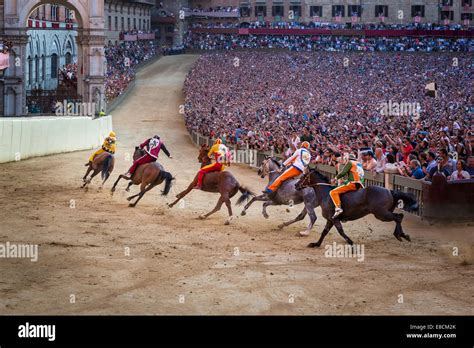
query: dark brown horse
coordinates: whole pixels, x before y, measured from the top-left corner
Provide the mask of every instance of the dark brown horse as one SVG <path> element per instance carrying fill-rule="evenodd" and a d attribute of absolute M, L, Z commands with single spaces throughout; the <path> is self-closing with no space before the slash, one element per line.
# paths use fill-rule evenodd
<path fill-rule="evenodd" d="M 319 247 L 332 227 L 335 226 L 339 234 L 345 239 L 348 244 L 353 245 L 353 241 L 344 233 L 342 226 L 341 221 L 350 221 L 359 219 L 369 214 L 373 214 L 378 220 L 385 221 L 395 221 L 396 225 L 394 235 L 400 242 L 403 238 L 410 242 L 410 236 L 404 233 L 401 224 L 404 214 L 393 213 L 396 206 L 401 207 L 407 211 L 415 211 L 419 208 L 415 199 L 412 195 L 398 191 L 391 191 L 382 187 L 375 186 L 371 186 L 341 195 L 341 201 L 344 212 L 338 218 L 333 219 L 335 207 L 328 193 L 334 188 L 329 183 L 329 179 L 315 169 L 311 169 L 303 175 L 303 176 L 296 185 L 296 189 L 302 189 L 308 187 L 313 187 L 319 201 L 323 216 L 327 221 L 326 225 L 319 239 L 316 243 L 310 243 L 307 247 Z"/>
<path fill-rule="evenodd" d="M 170 173 L 165 171 L 162 165 L 157 162 L 150 162 L 152 163 L 141 164 L 136 170 L 131 178 L 125 175 L 120 175 L 114 184 L 111 190 L 111 194 L 113 194 L 118 183 L 122 179 L 130 180 L 126 190 L 128 191 L 131 185 L 140 185 L 140 192 L 127 198 L 128 202 L 137 197 L 138 197 L 134 203 L 130 203 L 128 207 L 135 207 L 144 195 L 148 191 L 165 181 L 165 186 L 162 195 L 167 195 L 171 189 L 172 181 L 174 179 Z M 143 156 L 143 150 L 136 146 L 133 158 L 135 160 Z"/>
<path fill-rule="evenodd" d="M 83 188 L 90 184 L 92 179 L 101 171 L 102 183 L 99 189 L 102 189 L 104 184 L 109 177 L 112 172 L 114 168 L 115 162 L 115 156 L 107 152 L 103 152 L 103 153 L 96 155 L 93 160 L 89 165 L 83 178 L 83 184 L 81 187 Z M 87 177 L 92 170 L 93 172 L 89 179 Z"/>
<path fill-rule="evenodd" d="M 228 209 L 229 217 L 225 222 L 225 225 L 229 225 L 233 218 L 231 203 L 230 199 L 239 191 L 243 194 L 242 195 L 235 204 L 240 205 L 250 197 L 255 195 L 250 190 L 240 185 L 233 175 L 227 171 L 219 171 L 205 174 L 203 181 L 202 190 L 206 192 L 220 193 L 220 197 L 214 209 L 208 213 L 199 217 L 203 220 L 221 209 L 221 205 L 225 203 Z M 200 149 L 198 160 L 201 164 L 201 168 L 211 163 L 207 155 L 209 150 L 207 145 L 203 144 Z M 189 186 L 183 191 L 177 195 L 177 199 L 168 206 L 171 208 L 194 188 L 197 183 L 197 174 L 196 176 Z"/>

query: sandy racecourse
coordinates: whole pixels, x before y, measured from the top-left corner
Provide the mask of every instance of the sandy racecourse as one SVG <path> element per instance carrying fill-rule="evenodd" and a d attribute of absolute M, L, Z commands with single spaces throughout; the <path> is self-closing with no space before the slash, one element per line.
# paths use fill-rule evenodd
<path fill-rule="evenodd" d="M 365 245 L 365 260 L 326 258 L 323 249 L 307 249 L 306 244 L 318 237 L 325 223 L 320 216 L 310 238 L 298 238 L 294 234 L 305 227 L 306 221 L 281 231 L 276 228 L 278 224 L 295 216 L 300 209 L 269 208 L 270 220 L 261 217 L 261 203 L 250 209 L 247 216 L 236 219 L 231 226 L 223 226 L 226 209 L 204 221 L 198 220 L 199 214 L 209 211 L 215 204 L 217 195 L 193 191 L 185 200 L 185 204 L 169 210 L 166 205 L 193 177 L 198 168 L 196 149 L 190 141 L 178 110 L 183 98 L 181 89 L 186 73 L 197 56 L 167 56 L 139 73 L 136 88 L 113 114 L 115 130 L 119 139 L 116 170 L 103 193 L 97 189 L 99 180 L 94 181 L 87 193 L 79 188 L 89 151 L 58 155 L 0 165 L 0 242 L 39 244 L 39 260 L 35 263 L 22 259 L 0 259 L 0 314 L 473 314 L 473 242 L 472 225 L 431 226 L 408 216 L 404 222 L 405 231 L 411 235 L 413 241 L 400 243 L 392 235 L 394 224 L 378 222 L 372 217 L 344 225 L 347 234 L 356 242 Z M 160 161 L 177 179 L 169 197 L 160 197 L 160 187 L 148 193 L 136 209 L 128 208 L 123 183 L 113 198 L 109 193 L 113 180 L 131 164 L 124 159 L 136 143 L 156 133 L 160 134 L 175 158 L 171 160 L 162 155 Z M 259 193 L 265 183 L 250 169 L 235 166 L 230 169 L 241 182 Z M 333 229 L 326 240 L 326 244 L 343 241 Z M 459 248 L 459 257 L 452 256 L 453 247 Z M 75 296 L 75 303 L 70 303 L 71 294 Z M 403 294 L 403 303 L 399 303 L 399 294 Z M 242 209 L 234 206 L 237 215 Z M 69 207 L 72 199 L 76 208 Z"/>

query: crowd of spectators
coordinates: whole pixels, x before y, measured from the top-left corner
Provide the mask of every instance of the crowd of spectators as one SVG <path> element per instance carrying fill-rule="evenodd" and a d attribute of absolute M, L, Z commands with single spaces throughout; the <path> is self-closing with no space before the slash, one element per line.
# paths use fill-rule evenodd
<path fill-rule="evenodd" d="M 216 6 L 214 7 L 197 7 L 189 9 L 190 8 L 183 7 L 182 10 L 187 11 L 194 12 L 192 13 L 211 12 L 228 12 L 226 13 L 235 12 L 235 13 L 239 12 L 239 8 L 230 6 Z"/>
<path fill-rule="evenodd" d="M 437 170 L 450 179 L 466 178 L 474 173 L 472 116 L 474 111 L 473 54 L 376 52 L 365 53 L 347 52 L 329 52 L 241 51 L 236 52 L 214 52 L 203 55 L 195 64 L 185 80 L 185 120 L 188 130 L 212 137 L 221 137 L 226 143 L 288 156 L 305 140 L 310 142 L 314 162 L 334 164 L 334 152 L 354 153 L 366 170 L 377 172 L 389 171 L 418 179 L 430 179 Z M 394 103 L 416 103 L 418 107 L 407 111 L 400 108 L 388 110 L 383 108 Z M 436 98 L 426 93 L 426 87 L 433 82 L 437 84 Z"/>
<path fill-rule="evenodd" d="M 107 67 L 105 83 L 106 99 L 109 101 L 122 94 L 129 84 L 135 77 L 135 67 L 139 64 L 152 58 L 158 53 L 158 47 L 151 41 L 126 41 L 114 44 L 110 44 L 106 46 L 105 53 L 107 63 Z"/>
<path fill-rule="evenodd" d="M 338 29 L 367 30 L 452 30 L 461 30 L 472 29 L 472 25 L 454 24 L 420 23 L 409 23 L 387 24 L 382 22 L 378 23 L 351 23 L 350 27 L 346 23 L 318 22 L 316 21 L 307 23 L 294 21 L 280 21 L 268 22 L 254 21 L 249 23 L 232 22 L 224 23 L 220 22 L 194 23 L 190 26 L 193 28 L 238 28 L 243 27 L 254 28 L 287 29 L 309 29 L 313 28 L 322 29 Z"/>
<path fill-rule="evenodd" d="M 218 34 L 200 33 L 189 31 L 185 38 L 185 44 L 187 48 L 202 50 L 230 50 L 254 48 L 281 48 L 293 51 L 366 51 L 370 52 L 377 51 L 440 52 L 474 52 L 474 40 L 465 38 L 408 37 L 370 37 L 348 36 L 331 36 L 327 35 L 313 36 L 294 35 L 290 36 L 264 35 L 250 35 Z"/>
<path fill-rule="evenodd" d="M 61 67 L 60 72 L 63 78 L 63 80 L 66 80 L 75 83 L 77 83 L 77 64 L 75 63 L 65 65 L 62 69 Z"/>

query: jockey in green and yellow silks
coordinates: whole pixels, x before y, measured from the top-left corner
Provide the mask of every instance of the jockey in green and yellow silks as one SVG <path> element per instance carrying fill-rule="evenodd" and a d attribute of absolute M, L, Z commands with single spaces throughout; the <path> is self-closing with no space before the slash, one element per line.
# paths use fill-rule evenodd
<path fill-rule="evenodd" d="M 352 155 L 340 156 L 338 158 L 341 163 L 343 167 L 333 180 L 336 181 L 347 175 L 347 179 L 343 184 L 332 190 L 329 193 L 332 200 L 335 205 L 335 213 L 333 218 L 337 218 L 339 216 L 343 213 L 343 209 L 341 208 L 341 204 L 340 195 L 346 192 L 354 191 L 363 188 L 364 174 L 362 167 L 355 161 L 355 156 L 351 154 Z"/>

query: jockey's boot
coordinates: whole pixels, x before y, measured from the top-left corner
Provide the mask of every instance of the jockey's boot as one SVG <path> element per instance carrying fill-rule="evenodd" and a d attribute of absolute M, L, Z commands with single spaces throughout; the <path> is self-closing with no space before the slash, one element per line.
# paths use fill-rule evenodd
<path fill-rule="evenodd" d="M 272 199 L 273 199 L 276 194 L 276 190 L 275 192 L 270 190 L 270 188 L 269 190 L 268 188 L 261 192 L 265 195 L 266 195 L 267 199 L 271 200 Z"/>
<path fill-rule="evenodd" d="M 334 219 L 341 215 L 343 213 L 343 209 L 338 207 L 336 207 L 335 212 L 335 213 L 332 218 Z"/>
<path fill-rule="evenodd" d="M 89 162 L 85 164 L 86 167 L 92 164 L 92 162 L 91 161 L 87 161 Z"/>

